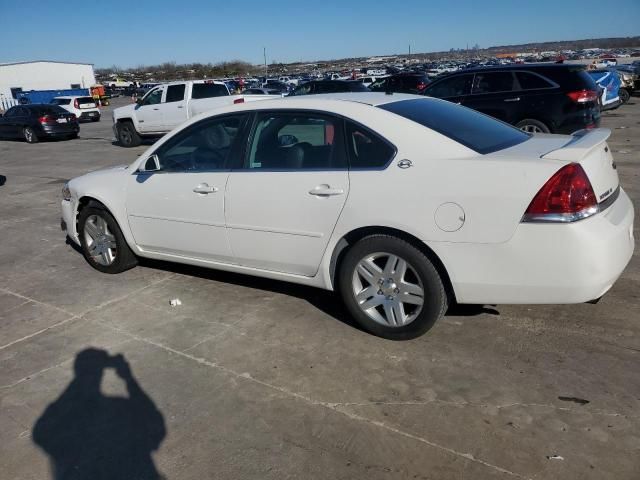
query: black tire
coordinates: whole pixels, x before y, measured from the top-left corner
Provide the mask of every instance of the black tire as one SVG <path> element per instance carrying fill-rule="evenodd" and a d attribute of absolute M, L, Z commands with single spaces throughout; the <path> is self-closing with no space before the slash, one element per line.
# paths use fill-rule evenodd
<path fill-rule="evenodd" d="M 448 306 L 448 298 L 442 278 L 429 258 L 420 250 L 404 240 L 390 235 L 371 235 L 360 240 L 347 251 L 339 267 L 337 286 L 346 307 L 358 324 L 367 331 L 380 337 L 392 340 L 404 340 L 418 337 L 428 331 L 444 314 Z M 398 256 L 410 265 L 422 284 L 424 292 L 424 302 L 422 308 L 413 321 L 403 326 L 392 326 L 384 325 L 373 319 L 359 307 L 352 284 L 355 271 L 359 262 L 368 255 L 383 252 Z"/>
<path fill-rule="evenodd" d="M 623 104 L 627 103 L 630 98 L 630 94 L 628 90 L 624 88 L 620 88 L 622 89 L 619 89 L 619 99 L 620 97 L 621 104 Z"/>
<path fill-rule="evenodd" d="M 518 128 L 524 131 L 531 133 L 550 133 L 550 129 L 543 122 L 533 119 L 524 119 L 516 124 L 516 128 Z"/>
<path fill-rule="evenodd" d="M 121 146 L 128 148 L 136 147 L 140 145 L 142 140 L 140 136 L 136 130 L 132 122 L 128 121 L 120 122 L 117 124 L 118 140 Z"/>
<path fill-rule="evenodd" d="M 105 208 L 98 204 L 92 203 L 80 212 L 78 220 L 78 234 L 81 244 L 82 252 L 86 260 L 92 267 L 101 272 L 111 274 L 120 273 L 136 266 L 137 262 L 137 258 L 128 245 L 116 221 L 113 217 Z M 92 256 L 89 251 L 85 234 L 85 229 L 88 217 L 97 216 L 102 218 L 106 223 L 115 240 L 115 258 L 110 265 L 103 265 L 97 262 Z"/>
<path fill-rule="evenodd" d="M 91 118 L 91 121 L 94 122 L 98 122 L 100 121 L 100 117 L 96 117 L 98 118 Z"/>
<path fill-rule="evenodd" d="M 23 136 L 26 142 L 32 144 L 38 143 L 39 139 L 33 128 L 26 126 L 23 130 Z"/>

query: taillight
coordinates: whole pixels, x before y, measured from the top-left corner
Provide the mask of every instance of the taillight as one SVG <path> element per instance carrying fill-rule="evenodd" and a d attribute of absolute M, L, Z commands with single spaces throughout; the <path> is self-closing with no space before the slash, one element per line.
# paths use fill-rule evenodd
<path fill-rule="evenodd" d="M 54 117 L 47 115 L 46 115 L 38 118 L 38 122 L 42 124 L 51 123 L 55 123 L 55 121 L 56 121 Z"/>
<path fill-rule="evenodd" d="M 549 179 L 532 200 L 523 217 L 521 222 L 572 222 L 586 218 L 598 212 L 597 200 L 594 191 L 588 178 L 580 164 L 572 163 L 563 167 Z"/>
<path fill-rule="evenodd" d="M 240 104 L 245 102 L 244 98 L 238 98 L 233 101 L 234 104 Z"/>
<path fill-rule="evenodd" d="M 567 96 L 572 100 L 577 103 L 584 103 L 594 101 L 596 101 L 598 97 L 598 92 L 593 90 L 589 90 L 583 89 L 585 90 L 580 90 L 567 93 Z"/>
<path fill-rule="evenodd" d="M 79 103 L 77 98 L 75 99 L 74 100 L 74 108 L 78 109 L 79 107 Z"/>

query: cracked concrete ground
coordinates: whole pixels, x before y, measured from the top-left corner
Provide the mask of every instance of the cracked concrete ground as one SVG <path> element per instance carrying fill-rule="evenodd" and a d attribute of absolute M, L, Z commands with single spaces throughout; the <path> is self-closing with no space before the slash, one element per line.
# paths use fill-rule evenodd
<path fill-rule="evenodd" d="M 597 305 L 455 307 L 427 336 L 408 342 L 389 342 L 361 332 L 350 323 L 337 298 L 328 292 L 260 279 L 151 261 L 118 276 L 103 275 L 89 267 L 59 229 L 59 192 L 64 180 L 101 167 L 131 162 L 146 148 L 125 149 L 112 145 L 108 108 L 101 123 L 82 125 L 80 140 L 34 144 L 0 141 L 0 175 L 7 177 L 0 189 L 0 474 L 1 479 L 52 479 L 51 458 L 73 478 L 81 478 L 94 460 L 109 472 L 137 466 L 138 456 L 118 450 L 118 442 L 141 438 L 150 427 L 138 421 L 152 410 L 161 414 L 159 441 L 142 453 L 168 479 L 481 479 L 490 478 L 573 479 L 640 479 L 640 262 L 637 253 L 618 283 Z M 132 415 L 126 402 L 117 403 L 124 418 L 98 416 L 90 398 L 76 395 L 80 372 L 74 377 L 75 356 L 90 347 L 125 356 L 134 380 L 115 364 L 104 363 L 99 398 L 135 398 L 138 385 L 148 402 Z M 635 97 L 630 104 L 604 115 L 603 125 L 614 131 L 610 140 L 623 185 L 638 208 L 640 196 L 640 99 Z M 62 405 L 67 413 L 63 421 L 47 422 Z M 179 297 L 183 305 L 171 308 L 169 300 Z"/>

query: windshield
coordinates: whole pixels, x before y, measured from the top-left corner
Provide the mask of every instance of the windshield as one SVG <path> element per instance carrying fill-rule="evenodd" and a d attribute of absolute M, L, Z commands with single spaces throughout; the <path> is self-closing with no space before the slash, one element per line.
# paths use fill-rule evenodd
<path fill-rule="evenodd" d="M 513 146 L 529 139 L 529 135 L 507 124 L 475 111 L 443 100 L 416 99 L 414 100 L 405 100 L 381 105 L 379 108 L 396 114 L 420 124 L 437 132 L 481 154 L 487 154 Z"/>

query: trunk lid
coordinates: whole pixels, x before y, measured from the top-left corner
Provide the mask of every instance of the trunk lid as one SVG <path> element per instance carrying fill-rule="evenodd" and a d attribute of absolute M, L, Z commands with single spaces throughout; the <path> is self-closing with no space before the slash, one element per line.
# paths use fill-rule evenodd
<path fill-rule="evenodd" d="M 612 133 L 607 129 L 595 129 L 590 131 L 584 130 L 574 133 L 566 144 L 559 148 L 554 149 L 542 155 L 541 158 L 580 164 L 587 175 L 596 195 L 599 204 L 617 191 L 619 184 L 619 179 L 615 162 L 606 141 Z"/>

